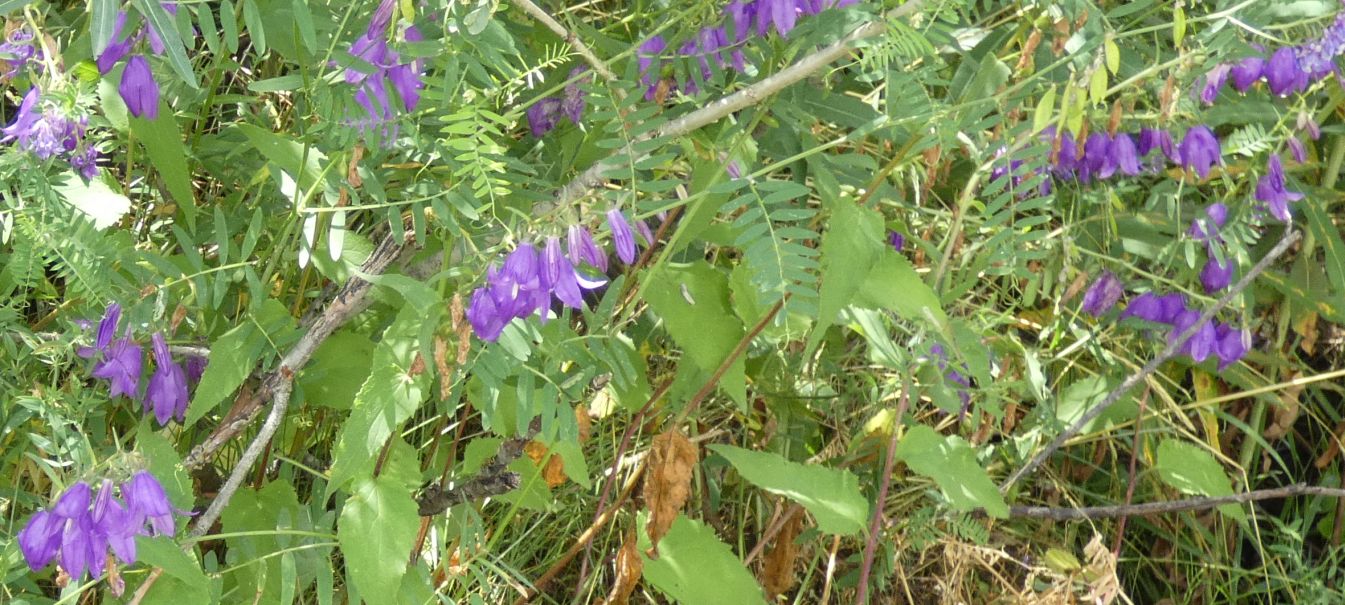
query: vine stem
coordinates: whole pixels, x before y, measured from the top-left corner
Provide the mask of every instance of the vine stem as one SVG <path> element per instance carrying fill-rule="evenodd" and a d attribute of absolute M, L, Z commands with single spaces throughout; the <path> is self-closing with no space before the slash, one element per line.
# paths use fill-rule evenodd
<path fill-rule="evenodd" d="M 546 12 L 530 0 L 515 0 L 515 4 L 528 14 L 565 40 L 569 45 L 605 79 L 609 81 L 617 81 L 617 76 L 586 44 L 557 21 Z M 621 88 L 616 90 L 619 96 L 624 94 Z"/>
<path fill-rule="evenodd" d="M 1004 492 L 1021 478 L 1033 472 L 1051 455 L 1081 431 L 1089 423 L 1121 399 L 1124 394 L 1154 373 L 1161 364 L 1176 356 L 1179 349 L 1208 321 L 1250 285 L 1252 281 L 1303 236 L 1300 231 L 1289 229 L 1271 251 L 1265 256 L 1224 295 L 1212 306 L 1203 312 L 1193 324 L 1171 341 L 1164 349 L 1137 372 L 1128 377 L 1114 389 L 1096 406 L 1087 411 L 1083 416 L 1054 439 L 1000 485 L 1000 491 Z"/>

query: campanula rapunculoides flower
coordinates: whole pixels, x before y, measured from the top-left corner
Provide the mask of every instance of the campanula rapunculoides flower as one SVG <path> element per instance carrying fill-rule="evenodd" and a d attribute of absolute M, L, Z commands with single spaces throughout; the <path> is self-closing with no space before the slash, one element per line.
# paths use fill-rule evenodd
<path fill-rule="evenodd" d="M 488 342 L 493 342 L 498 339 L 504 328 L 512 318 L 503 315 L 486 288 L 477 288 L 472 295 L 465 314 L 478 337 Z"/>
<path fill-rule="evenodd" d="M 1221 164 L 1221 152 L 1219 143 L 1213 132 L 1207 127 L 1203 125 L 1197 125 L 1188 130 L 1181 143 L 1178 150 L 1182 164 L 1187 168 L 1193 170 L 1202 179 L 1207 178 L 1211 166 Z"/>
<path fill-rule="evenodd" d="M 1087 183 L 1094 178 L 1105 179 L 1113 175 L 1116 169 L 1116 164 L 1110 152 L 1111 146 L 1111 137 L 1104 132 L 1093 132 L 1084 143 L 1081 176 L 1081 180 Z"/>
<path fill-rule="evenodd" d="M 1113 137 L 1108 151 L 1111 162 L 1121 173 L 1131 176 L 1138 175 L 1141 171 L 1138 159 L 1137 149 L 1133 140 L 1129 134 L 1119 133 Z"/>
<path fill-rule="evenodd" d="M 137 520 L 130 512 L 113 494 L 113 484 L 109 479 L 104 479 L 94 503 L 91 516 L 95 529 L 104 539 L 117 557 L 126 565 L 136 562 L 136 554 L 135 535 L 144 535 L 143 520 Z"/>
<path fill-rule="evenodd" d="M 200 381 L 208 364 L 208 358 L 196 355 L 188 355 L 184 363 L 186 375 L 189 383 L 196 383 Z"/>
<path fill-rule="evenodd" d="M 1281 221 L 1287 223 L 1291 221 L 1291 215 L 1287 204 L 1303 199 L 1303 194 L 1287 190 L 1285 177 L 1281 161 L 1278 154 L 1272 154 L 1268 161 L 1267 174 L 1260 178 L 1257 184 L 1255 195 L 1255 199 L 1263 203 L 1272 216 Z"/>
<path fill-rule="evenodd" d="M 399 54 L 389 47 L 389 38 L 396 4 L 396 0 L 382 0 L 372 16 L 366 31 L 352 43 L 349 52 L 373 68 L 369 73 L 347 67 L 344 72 L 344 81 L 357 87 L 353 99 L 366 113 L 367 117 L 347 121 L 367 134 L 380 127 L 385 140 L 393 138 L 397 129 L 393 119 L 393 108 L 386 86 L 390 84 L 401 100 L 402 108 L 407 112 L 413 111 L 419 100 L 426 66 L 423 60 L 402 62 Z M 414 25 L 407 25 L 401 29 L 404 40 L 414 42 L 424 37 Z"/>
<path fill-rule="evenodd" d="M 572 69 L 570 73 L 570 79 L 574 80 L 565 86 L 561 99 L 560 110 L 571 122 L 577 125 L 581 122 L 583 113 L 586 106 L 585 93 L 580 84 L 592 79 L 590 74 L 579 77 L 587 71 L 587 67 L 579 66 Z"/>
<path fill-rule="evenodd" d="M 1104 271 L 1094 282 L 1085 293 L 1082 305 L 1083 311 L 1097 317 L 1106 313 L 1116 304 L 1123 292 L 1122 284 L 1116 276 L 1110 271 Z"/>
<path fill-rule="evenodd" d="M 1206 292 L 1212 294 L 1223 290 L 1229 286 L 1234 275 L 1235 267 L 1231 259 L 1225 259 L 1224 263 L 1220 263 L 1212 256 L 1206 263 L 1200 274 L 1200 280 Z"/>
<path fill-rule="evenodd" d="M 635 231 L 647 247 L 653 245 L 654 241 L 654 234 L 648 223 L 642 220 L 636 220 L 634 223 Z"/>
<path fill-rule="evenodd" d="M 1187 233 L 1196 241 L 1206 242 L 1211 237 L 1217 241 L 1219 229 L 1223 227 L 1227 219 L 1228 209 L 1226 205 L 1217 202 L 1208 206 L 1203 212 L 1203 216 L 1194 218 Z"/>
<path fill-rule="evenodd" d="M 1232 66 L 1230 74 L 1233 86 L 1237 90 L 1244 93 L 1252 86 L 1261 79 L 1266 62 L 1263 57 L 1253 56 L 1243 59 Z"/>
<path fill-rule="evenodd" d="M 139 524 L 147 520 L 154 535 L 174 535 L 176 527 L 174 515 L 186 515 L 174 507 L 169 500 L 160 482 L 150 473 L 142 470 L 134 474 L 129 481 L 121 486 L 121 491 L 130 512 Z"/>
<path fill-rule="evenodd" d="M 96 59 L 96 64 L 101 75 L 107 75 L 119 61 L 128 53 L 139 36 L 129 34 L 122 36 L 128 14 L 124 11 L 120 11 L 115 18 L 112 37 L 103 51 Z"/>
<path fill-rule="evenodd" d="M 636 259 L 636 248 L 631 227 L 620 210 L 614 208 L 606 213 L 607 221 L 613 235 L 613 244 L 619 259 L 626 264 L 630 264 Z"/>
<path fill-rule="evenodd" d="M 36 571 L 46 566 L 56 555 L 60 546 L 60 540 L 64 525 L 66 520 L 48 511 L 39 510 L 29 520 L 27 524 L 18 534 L 17 539 L 22 553 L 31 570 Z"/>
<path fill-rule="evenodd" d="M 93 347 L 79 347 L 76 351 L 77 355 L 86 359 L 91 358 L 100 353 L 105 353 L 112 341 L 119 323 L 121 308 L 118 303 L 112 302 L 105 310 L 105 314 L 99 322 Z"/>
<path fill-rule="evenodd" d="M 637 52 L 637 62 L 642 84 L 646 87 L 645 100 L 654 100 L 658 81 L 661 75 L 662 61 L 658 56 L 667 49 L 667 43 L 661 35 L 655 35 L 641 44 Z"/>
<path fill-rule="evenodd" d="M 160 426 L 166 425 L 170 419 L 175 418 L 180 422 L 184 421 L 188 402 L 188 389 L 186 375 L 182 368 L 172 360 L 171 353 L 162 334 L 157 332 L 151 336 L 153 354 L 156 364 L 156 369 L 149 381 L 143 404 L 145 413 L 152 411 Z"/>
<path fill-rule="evenodd" d="M 1299 65 L 1296 53 L 1293 48 L 1283 47 L 1274 52 L 1262 70 L 1272 93 L 1281 96 L 1286 96 L 1291 93 L 1303 90 L 1307 84 L 1307 74 L 1303 72 Z"/>
<path fill-rule="evenodd" d="M 531 134 L 536 138 L 540 138 L 555 128 L 563 101 L 555 97 L 547 97 L 535 103 L 527 109 L 525 113 Z"/>
<path fill-rule="evenodd" d="M 550 290 L 561 303 L 571 308 L 580 308 L 582 304 L 582 296 L 576 276 L 574 267 L 564 255 L 558 238 L 550 237 L 547 242 L 542 254 L 542 276 L 543 286 Z"/>
<path fill-rule="evenodd" d="M 127 336 L 113 341 L 104 354 L 102 360 L 95 364 L 91 372 L 92 377 L 108 380 L 110 384 L 109 398 L 124 395 L 132 399 L 137 399 L 143 358 L 141 347 Z"/>
<path fill-rule="evenodd" d="M 1119 318 L 1135 317 L 1157 323 L 1172 324 L 1178 315 L 1186 309 L 1185 299 L 1181 294 L 1175 293 L 1164 295 L 1159 295 L 1152 293 L 1145 293 L 1131 300 Z"/>
<path fill-rule="evenodd" d="M 798 8 L 795 0 L 757 0 L 755 3 L 757 7 L 757 35 L 767 35 L 767 26 L 772 26 L 781 37 L 785 37 L 795 26 L 798 16 Z"/>
<path fill-rule="evenodd" d="M 899 232 L 891 229 L 888 234 L 888 243 L 895 251 L 900 252 L 904 245 L 904 236 Z"/>
<path fill-rule="evenodd" d="M 1059 143 L 1054 166 L 1052 172 L 1058 177 L 1071 179 L 1076 177 L 1075 171 L 1080 167 L 1080 151 L 1074 137 L 1071 133 L 1065 132 L 1059 138 Z"/>
<path fill-rule="evenodd" d="M 142 56 L 137 55 L 132 57 L 127 61 L 118 90 L 128 109 L 133 116 L 149 119 L 157 119 L 159 89 L 154 79 L 147 60 Z"/>
<path fill-rule="evenodd" d="M 95 578 L 101 577 L 104 568 L 106 544 L 105 540 L 97 531 L 89 513 L 86 509 L 78 516 L 67 521 L 61 540 L 60 564 L 74 580 L 80 581 L 87 570 Z"/>
<path fill-rule="evenodd" d="M 1213 320 L 1207 320 L 1199 326 L 1194 334 L 1179 348 L 1178 352 L 1189 356 L 1197 363 L 1201 363 L 1214 352 L 1216 343 L 1216 332 Z M 1172 329 L 1168 336 L 1169 343 L 1175 342 L 1184 332 L 1196 324 L 1201 314 L 1197 309 L 1185 309 L 1173 320 Z"/>
<path fill-rule="evenodd" d="M 1294 160 L 1301 164 L 1306 162 L 1307 158 L 1307 150 L 1303 143 L 1295 137 L 1293 138 L 1289 138 L 1286 143 Z"/>
<path fill-rule="evenodd" d="M 606 272 L 608 267 L 607 253 L 597 246 L 588 230 L 578 225 L 573 225 L 568 228 L 567 249 L 570 261 L 576 266 L 586 263 L 602 272 Z"/>
<path fill-rule="evenodd" d="M 1226 64 L 1221 64 L 1206 73 L 1204 83 L 1199 95 L 1200 99 L 1207 105 L 1212 105 L 1223 87 L 1230 74 L 1231 67 Z"/>
<path fill-rule="evenodd" d="M 1173 141 L 1171 134 L 1164 130 L 1158 129 L 1142 128 L 1138 137 L 1136 148 L 1138 155 L 1142 157 L 1147 156 L 1152 150 L 1158 150 L 1170 161 L 1177 161 L 1176 147 Z"/>
<path fill-rule="evenodd" d="M 1231 326 L 1220 323 L 1215 327 L 1216 333 L 1215 354 L 1219 361 L 1217 370 L 1222 371 L 1239 360 L 1250 350 L 1251 342 L 1251 334 L 1244 329 L 1235 329 Z"/>

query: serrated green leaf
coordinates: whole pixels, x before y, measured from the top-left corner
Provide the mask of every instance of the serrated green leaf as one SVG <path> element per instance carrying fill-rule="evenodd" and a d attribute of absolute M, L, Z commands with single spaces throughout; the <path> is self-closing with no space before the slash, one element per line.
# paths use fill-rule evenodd
<path fill-rule="evenodd" d="M 720 541 L 713 530 L 700 523 L 679 515 L 667 533 L 659 542 L 657 559 L 648 558 L 650 543 L 645 530 L 638 531 L 639 548 L 643 561 L 642 578 L 681 605 L 740 605 L 765 604 L 762 592 L 756 581 L 726 544 Z M 637 525 L 642 528 L 646 526 L 648 513 L 641 513 Z"/>
<path fill-rule="evenodd" d="M 1190 443 L 1174 439 L 1166 439 L 1158 445 L 1155 469 L 1164 482 L 1184 493 L 1212 497 L 1225 496 L 1234 494 L 1231 482 L 1218 461 L 1205 449 Z M 1219 511 L 1233 519 L 1240 521 L 1246 520 L 1246 515 L 1240 505 L 1229 504 L 1219 507 Z"/>
<path fill-rule="evenodd" d="M 910 321 L 930 321 L 935 329 L 941 332 L 947 327 L 947 317 L 942 308 L 938 298 L 930 287 L 926 285 L 909 261 L 903 255 L 882 255 L 869 272 L 859 292 L 856 302 L 869 308 L 889 310 Z"/>
<path fill-rule="evenodd" d="M 915 472 L 933 479 L 955 510 L 967 512 L 981 507 L 992 517 L 1007 518 L 1009 510 L 1002 496 L 983 468 L 977 462 L 973 450 L 963 439 L 955 435 L 942 436 L 926 425 L 918 425 L 911 428 L 901 439 L 896 451 L 896 456 Z"/>
<path fill-rule="evenodd" d="M 821 281 L 817 321 L 809 337 L 804 357 L 809 357 L 827 329 L 836 321 L 837 315 L 844 307 L 852 303 L 855 293 L 860 289 L 874 262 L 884 250 L 882 217 L 877 213 L 858 207 L 851 199 L 843 198 L 832 202 L 831 217 L 821 243 Z"/>
<path fill-rule="evenodd" d="M 293 322 L 283 304 L 273 299 L 267 299 L 252 319 L 244 321 L 212 343 L 209 362 L 188 408 L 184 425 L 190 428 L 199 419 L 214 409 L 235 391 L 250 374 L 263 354 L 289 333 L 293 333 Z"/>
<path fill-rule="evenodd" d="M 711 450 L 728 459 L 743 478 L 764 490 L 790 499 L 802 505 L 814 516 L 821 531 L 841 535 L 856 535 L 864 530 L 868 516 L 868 502 L 859 487 L 858 479 L 847 471 L 815 465 L 798 464 L 773 453 L 758 452 L 721 444 L 709 445 Z"/>
<path fill-rule="evenodd" d="M 359 592 L 367 597 L 397 594 L 408 564 L 409 556 L 414 545 L 419 524 L 416 505 L 409 492 L 388 477 L 356 479 L 350 498 L 346 500 L 340 516 L 337 535 L 348 573 Z"/>
<path fill-rule="evenodd" d="M 652 310 L 661 318 L 666 329 L 675 342 L 684 349 L 689 359 L 702 371 L 713 372 L 725 360 L 746 332 L 742 322 L 737 319 L 729 302 L 729 289 L 726 276 L 702 261 L 686 265 L 670 265 L 664 268 L 659 276 L 662 286 L 648 289 L 645 296 Z M 721 385 L 740 405 L 746 402 L 745 389 L 744 362 L 740 356 L 730 367 L 721 380 Z"/>

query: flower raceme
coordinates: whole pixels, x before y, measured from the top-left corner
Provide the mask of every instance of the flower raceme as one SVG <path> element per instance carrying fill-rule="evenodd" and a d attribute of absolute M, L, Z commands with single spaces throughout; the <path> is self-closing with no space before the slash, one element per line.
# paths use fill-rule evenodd
<path fill-rule="evenodd" d="M 187 514 L 173 507 L 159 481 L 147 471 L 139 471 L 118 488 L 108 478 L 102 481 L 96 496 L 88 482 L 77 482 L 66 489 L 49 510 L 38 510 L 28 521 L 17 537 L 20 549 L 26 562 L 33 571 L 41 570 L 54 560 L 77 582 L 87 574 L 96 579 L 102 577 L 109 559 L 106 554 L 109 549 L 124 564 L 134 564 L 137 557 L 135 535 L 173 535 L 176 530 L 175 517 Z"/>
<path fill-rule="evenodd" d="M 0 129 L 0 143 L 14 142 L 20 148 L 30 152 L 44 160 L 54 157 L 62 157 L 86 179 L 93 178 L 97 173 L 98 150 L 87 138 L 88 118 L 82 115 L 74 116 L 72 110 L 59 103 L 43 98 L 43 92 L 36 86 L 32 86 L 25 95 L 11 124 Z"/>
<path fill-rule="evenodd" d="M 148 119 L 157 119 L 160 89 L 154 78 L 148 61 L 144 54 L 135 54 L 128 59 L 123 70 L 118 90 L 131 115 Z M 95 61 L 101 75 L 107 75 L 141 41 L 148 38 L 149 51 L 156 56 L 163 55 L 166 49 L 163 40 L 147 21 L 135 33 L 125 32 L 128 14 L 122 10 L 117 15 L 113 25 L 112 37 Z M 178 7 L 175 2 L 163 2 L 159 5 L 171 15 L 177 15 Z"/>
<path fill-rule="evenodd" d="M 108 306 L 97 328 L 94 345 L 77 349 L 77 355 L 89 359 L 96 359 L 91 373 L 93 377 L 109 381 L 109 397 L 123 395 L 130 399 L 141 400 L 144 413 L 152 412 L 162 427 L 171 419 L 184 420 L 189 397 L 188 392 L 189 381 L 199 380 L 206 363 L 205 358 L 189 356 L 185 368 L 173 361 L 171 352 L 163 335 L 157 332 L 151 336 L 152 352 L 156 368 L 149 381 L 144 397 L 140 398 L 140 385 L 144 358 L 142 346 L 131 338 L 129 326 L 124 336 L 115 338 L 121 314 L 121 306 L 114 302 Z"/>
<path fill-rule="evenodd" d="M 1250 350 L 1251 340 L 1250 332 L 1209 319 L 1197 329 L 1196 333 L 1183 344 L 1178 353 L 1187 355 L 1197 363 L 1203 362 L 1212 355 L 1218 359 L 1218 370 L 1222 371 L 1239 360 Z M 1121 319 L 1132 317 L 1170 326 L 1169 343 L 1195 324 L 1201 314 L 1199 310 L 1188 306 L 1185 296 L 1175 293 L 1161 295 L 1145 293 L 1132 300 L 1121 314 Z"/>
<path fill-rule="evenodd" d="M 1261 54 L 1249 56 L 1231 64 L 1219 64 L 1206 74 L 1198 97 L 1206 104 L 1212 104 L 1227 81 L 1231 81 L 1234 89 L 1241 93 L 1245 93 L 1259 82 L 1264 80 L 1270 92 L 1279 97 L 1306 90 L 1310 84 L 1332 74 L 1340 73 L 1333 60 L 1345 52 L 1345 11 L 1337 14 L 1333 23 L 1325 28 L 1318 38 L 1297 46 L 1279 48 L 1266 57 L 1264 49 L 1257 47 Z"/>
<path fill-rule="evenodd" d="M 515 319 L 537 315 L 544 324 L 551 318 L 553 299 L 563 306 L 574 309 L 583 307 L 582 291 L 600 288 L 607 283 L 606 278 L 592 276 L 582 267 L 586 266 L 603 273 L 608 269 L 608 253 L 598 246 L 587 229 L 573 224 L 568 230 L 564 247 L 558 237 L 548 237 L 541 252 L 531 243 L 521 244 L 505 257 L 502 265 L 488 268 L 485 283 L 473 292 L 466 315 L 478 337 L 488 342 L 496 342 L 506 325 Z M 613 209 L 606 214 L 614 249 L 621 262 L 628 265 L 635 261 L 637 252 L 636 235 L 648 246 L 652 244 L 654 237 L 648 225 L 638 220 L 633 228 L 619 209 Z"/>
<path fill-rule="evenodd" d="M 345 82 L 356 87 L 354 100 L 364 111 L 367 117 L 350 119 L 349 122 L 367 135 L 379 128 L 385 141 L 395 135 L 394 107 L 388 93 L 388 84 L 397 95 L 401 109 L 410 113 L 418 105 L 426 64 L 422 59 L 403 63 L 399 54 L 390 48 L 390 37 L 396 5 L 396 0 L 382 0 L 370 20 L 365 32 L 351 44 L 349 53 L 371 67 L 372 71 L 358 70 L 348 66 L 343 73 Z M 402 38 L 410 43 L 423 40 L 421 32 L 412 24 L 400 26 Z"/>

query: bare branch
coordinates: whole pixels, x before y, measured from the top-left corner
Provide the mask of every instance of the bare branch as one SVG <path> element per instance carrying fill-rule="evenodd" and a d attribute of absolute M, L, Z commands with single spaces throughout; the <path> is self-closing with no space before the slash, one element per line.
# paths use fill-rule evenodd
<path fill-rule="evenodd" d="M 1305 495 L 1345 498 L 1345 489 L 1295 484 L 1287 487 L 1259 490 L 1226 496 L 1196 498 L 1165 502 L 1153 502 L 1140 504 L 1075 508 L 1064 508 L 1033 506 L 1010 506 L 1010 517 L 1037 518 L 1057 520 L 1082 520 L 1158 514 L 1210 509 L 1229 504 L 1235 504 Z"/>
<path fill-rule="evenodd" d="M 527 13 L 562 38 L 607 81 L 617 81 L 617 75 L 581 40 L 534 3 L 530 0 L 516 0 L 515 3 Z"/>

